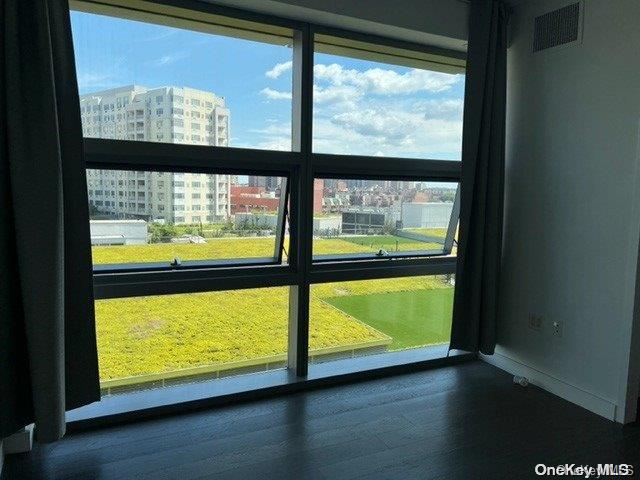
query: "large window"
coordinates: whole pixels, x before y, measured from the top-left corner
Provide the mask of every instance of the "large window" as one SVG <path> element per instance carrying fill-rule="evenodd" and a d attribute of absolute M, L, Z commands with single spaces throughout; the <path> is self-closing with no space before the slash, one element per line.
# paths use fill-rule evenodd
<path fill-rule="evenodd" d="M 367 36 L 196 2 L 124 2 L 120 0 L 70 2 L 86 160 L 101 380 L 105 391 L 113 393 L 219 378 L 286 367 L 300 377 L 329 360 L 374 355 L 388 358 L 410 348 L 417 353 L 447 344 L 450 332 L 458 218 L 464 53 Z"/>
<path fill-rule="evenodd" d="M 460 160 L 464 77 L 459 68 L 431 61 L 419 55 L 406 56 L 406 52 L 380 51 L 380 47 L 363 42 L 346 41 L 338 37 L 316 34 L 314 65 L 314 111 L 313 148 L 314 152 L 394 157 Z"/>
<path fill-rule="evenodd" d="M 202 267 L 216 265 L 279 263 L 284 260 L 288 235 L 285 218 L 287 189 L 287 178 L 255 175 L 246 176 L 181 172 L 104 170 L 90 169 L 87 173 L 90 213 L 90 223 L 93 263 L 102 270 L 122 268 L 136 269 Z"/>
<path fill-rule="evenodd" d="M 292 31 L 287 29 L 259 33 L 212 23 L 197 23 L 184 11 L 182 18 L 148 14 L 134 10 L 99 8 L 94 5 L 77 2 L 76 6 L 84 10 L 72 12 L 72 23 L 84 137 L 188 144 L 286 150 L 291 150 L 291 97 L 276 93 L 280 90 L 291 91 Z M 92 13 L 103 10 L 108 15 Z"/>

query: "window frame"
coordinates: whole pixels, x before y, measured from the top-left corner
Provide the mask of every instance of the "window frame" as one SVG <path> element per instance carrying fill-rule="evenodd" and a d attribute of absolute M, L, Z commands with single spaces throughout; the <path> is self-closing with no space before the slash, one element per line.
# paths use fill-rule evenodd
<path fill-rule="evenodd" d="M 460 183 L 461 177 L 461 161 L 452 161 L 314 153 L 312 149 L 314 38 L 316 34 L 369 43 L 449 60 L 458 70 L 466 57 L 465 53 L 378 36 L 368 35 L 192 0 L 161 0 L 150 2 L 116 0 L 72 1 L 70 8 L 105 15 L 114 7 L 144 15 L 145 8 L 152 7 L 155 15 L 175 15 L 175 9 L 234 19 L 240 22 L 255 22 L 268 27 L 289 29 L 293 32 L 292 147 L 291 151 L 281 151 L 90 138 L 83 138 L 86 169 L 162 170 L 170 172 L 225 173 L 283 176 L 287 178 L 286 195 L 281 195 L 282 219 L 277 228 L 282 243 L 287 218 L 290 232 L 288 263 L 282 264 L 282 250 L 276 240 L 275 262 L 264 265 L 248 264 L 202 265 L 194 268 L 94 269 L 94 298 L 100 299 L 282 286 L 290 286 L 288 368 L 296 377 L 306 377 L 309 371 L 309 288 L 316 283 L 456 273 L 456 257 L 451 255 L 369 258 L 352 258 L 338 261 L 314 262 L 312 255 L 313 231 L 313 183 L 315 178 L 366 178 L 368 172 L 375 171 L 376 178 L 408 180 L 417 178 Z M 456 201 L 456 216 L 460 204 Z"/>
<path fill-rule="evenodd" d="M 373 253 L 349 254 L 329 254 L 313 255 L 312 260 L 314 265 L 327 262 L 346 262 L 370 259 L 383 260 L 410 258 L 430 258 L 451 255 L 458 221 L 460 205 L 460 185 L 459 181 L 453 181 L 458 185 L 453 203 L 446 234 L 442 250 L 426 250 L 391 252 L 383 256 L 379 256 Z M 324 174 L 313 178 L 318 179 L 342 180 L 346 179 L 369 180 L 412 181 L 437 182 L 445 183 L 447 179 L 428 177 L 406 176 L 391 176 L 363 175 L 353 174 L 355 175 L 343 174 L 339 176 L 331 174 Z"/>
<path fill-rule="evenodd" d="M 276 175 L 281 179 L 281 187 L 283 191 L 279 198 L 278 215 L 273 256 L 267 257 L 181 260 L 179 264 L 174 264 L 170 258 L 163 262 L 158 261 L 150 262 L 133 262 L 121 264 L 93 264 L 93 274 L 111 274 L 141 272 L 162 272 L 195 269 L 207 269 L 237 267 L 278 265 L 282 264 L 286 225 L 285 219 L 287 214 L 289 190 L 289 171 L 283 170 Z M 197 166 L 186 160 L 183 165 L 170 167 L 150 166 L 146 165 L 142 171 L 139 163 L 130 163 L 121 159 L 121 163 L 112 163 L 106 169 L 104 164 L 88 160 L 93 156 L 87 153 L 87 140 L 93 141 L 105 139 L 85 139 L 85 166 L 87 170 L 92 169 L 127 171 L 139 171 L 163 173 L 193 173 L 229 175 L 250 173 L 262 176 L 276 176 L 273 170 L 266 172 L 253 170 L 249 171 L 237 168 L 232 171 L 210 167 Z M 173 199 L 184 199 L 184 194 L 174 194 Z M 112 140 L 116 142 L 139 143 L 126 140 Z M 112 160 L 116 161 L 117 155 L 107 154 Z M 91 146 L 89 141 L 89 151 Z"/>

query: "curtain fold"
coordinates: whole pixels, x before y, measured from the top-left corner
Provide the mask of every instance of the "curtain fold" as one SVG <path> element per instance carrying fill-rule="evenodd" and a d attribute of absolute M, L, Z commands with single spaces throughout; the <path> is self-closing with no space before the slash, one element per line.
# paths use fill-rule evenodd
<path fill-rule="evenodd" d="M 503 2 L 495 0 L 472 0 L 470 5 L 469 34 L 464 107 L 461 187 L 460 232 L 458 248 L 452 331 L 450 348 L 493 355 L 496 341 L 496 326 L 498 302 L 498 287 L 502 242 L 505 147 L 506 67 L 507 33 L 508 12 Z"/>
<path fill-rule="evenodd" d="M 0 115 L 3 119 L 0 134 L 0 364 L 0 439 L 35 421 L 37 439 L 44 442 L 59 439 L 65 432 L 65 411 L 98 400 L 100 396 L 94 314 L 86 184 L 82 146 L 82 134 L 68 5 L 66 0 L 1 0 L 0 20 Z"/>

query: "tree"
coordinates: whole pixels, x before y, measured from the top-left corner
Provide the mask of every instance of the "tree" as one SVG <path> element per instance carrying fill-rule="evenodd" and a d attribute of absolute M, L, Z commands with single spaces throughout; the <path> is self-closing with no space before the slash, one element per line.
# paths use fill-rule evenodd
<path fill-rule="evenodd" d="M 150 236 L 150 243 L 162 243 L 171 238 L 177 235 L 177 230 L 174 224 L 168 223 L 169 224 L 155 223 L 156 222 L 149 224 L 148 229 Z"/>

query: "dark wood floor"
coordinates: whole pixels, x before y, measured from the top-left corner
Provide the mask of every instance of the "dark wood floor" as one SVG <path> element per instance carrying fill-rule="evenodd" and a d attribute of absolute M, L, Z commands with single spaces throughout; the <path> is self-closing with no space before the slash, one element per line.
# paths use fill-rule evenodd
<path fill-rule="evenodd" d="M 565 464 L 632 463 L 640 472 L 640 427 L 617 425 L 533 387 L 523 388 L 513 384 L 510 376 L 480 361 L 462 365 L 305 393 L 210 411 L 189 414 L 71 435 L 56 444 L 38 447 L 31 455 L 12 455 L 6 459 L 5 479 L 181 479 L 406 479 L 453 478 L 470 479 L 507 478 L 533 478 L 535 464 Z"/>

